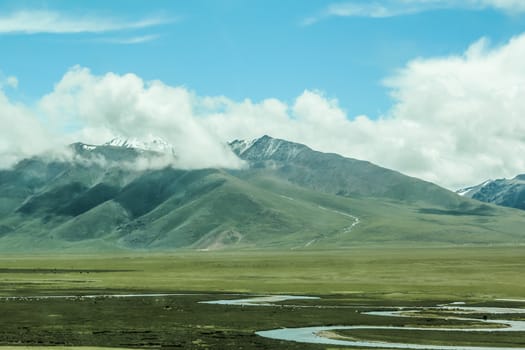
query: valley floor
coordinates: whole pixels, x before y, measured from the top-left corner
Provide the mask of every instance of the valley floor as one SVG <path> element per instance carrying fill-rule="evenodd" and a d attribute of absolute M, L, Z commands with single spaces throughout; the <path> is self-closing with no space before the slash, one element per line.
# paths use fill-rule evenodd
<path fill-rule="evenodd" d="M 463 326 L 467 323 L 428 311 L 419 319 L 371 315 L 365 312 L 406 307 L 431 308 L 437 305 L 461 301 L 469 305 L 520 308 L 525 307 L 525 286 L 522 281 L 525 268 L 525 250 L 518 247 L 500 248 L 402 249 L 352 249 L 341 251 L 283 252 L 187 252 L 155 255 L 29 256 L 3 255 L 0 264 L 0 346 L 74 346 L 138 348 L 237 349 L 326 349 L 330 345 L 297 343 L 260 337 L 255 332 L 286 327 L 302 327 L 340 325 L 358 325 L 407 327 L 422 324 L 426 327 Z M 390 329 L 369 334 L 366 330 L 350 333 L 336 333 L 337 337 L 383 340 L 391 339 L 420 343 L 429 337 L 433 343 L 472 345 L 472 336 L 466 332 L 455 332 L 454 338 L 427 332 L 411 333 Z M 302 299 L 276 302 L 276 306 L 217 305 L 200 302 L 222 299 L 237 299 L 268 294 L 314 295 L 321 299 Z M 481 334 L 482 339 L 490 345 L 524 348 L 525 332 L 515 332 L 511 334 Z M 525 313 L 501 316 L 518 320 L 525 320 Z M 486 314 L 475 313 L 468 316 L 481 321 Z M 110 297 L 115 294 L 127 296 Z"/>

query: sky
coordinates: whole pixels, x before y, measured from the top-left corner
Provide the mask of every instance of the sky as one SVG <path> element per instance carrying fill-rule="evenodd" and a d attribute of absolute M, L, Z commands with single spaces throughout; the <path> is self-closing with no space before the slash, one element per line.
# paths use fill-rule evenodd
<path fill-rule="evenodd" d="M 454 189 L 495 178 L 512 177 L 525 170 L 525 0 L 376 0 L 372 1 L 288 0 L 209 0 L 179 1 L 113 0 L 109 1 L 27 0 L 0 0 L 0 168 L 10 167 L 22 158 L 59 149 L 74 141 L 101 144 L 116 136 L 141 138 L 160 137 L 173 144 L 184 167 L 239 166 L 224 143 L 236 139 L 253 139 L 265 134 L 306 144 L 315 149 L 365 160 Z"/>

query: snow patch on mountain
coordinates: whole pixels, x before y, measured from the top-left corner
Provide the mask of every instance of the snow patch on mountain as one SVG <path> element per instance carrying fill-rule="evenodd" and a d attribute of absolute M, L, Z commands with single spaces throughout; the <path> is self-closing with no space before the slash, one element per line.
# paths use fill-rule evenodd
<path fill-rule="evenodd" d="M 81 144 L 83 145 L 81 145 L 82 149 L 83 149 L 87 151 L 92 151 L 96 149 L 98 147 L 94 145 Z"/>
<path fill-rule="evenodd" d="M 229 145 L 234 153 L 240 156 L 241 155 L 253 145 L 258 139 L 250 140 L 252 141 L 240 140 L 237 139 L 229 143 Z"/>
<path fill-rule="evenodd" d="M 105 143 L 100 145 L 94 145 L 79 143 L 74 144 L 73 148 L 91 161 L 97 157 L 107 161 L 120 163 L 127 162 L 140 169 L 157 169 L 169 166 L 178 169 L 193 169 L 216 168 L 241 169 L 246 166 L 245 162 L 238 157 L 226 143 L 220 144 L 218 149 L 211 150 L 209 154 L 205 154 L 207 159 L 198 156 L 202 149 L 196 149 L 188 144 L 176 139 L 172 141 L 180 143 L 173 144 L 159 137 L 149 135 L 146 137 L 116 137 Z M 206 148 L 206 143 L 210 140 L 199 140 L 199 144 Z"/>
<path fill-rule="evenodd" d="M 471 197 L 471 195 L 494 182 L 494 180 L 490 179 L 478 185 L 464 188 L 457 190 L 456 193 L 461 196 L 464 196 Z"/>
<path fill-rule="evenodd" d="M 241 158 L 253 161 L 266 161 L 270 160 L 289 161 L 295 158 L 298 154 L 308 148 L 303 145 L 279 139 L 276 139 L 266 135 L 263 137 L 249 141 L 241 140 L 236 140 L 229 143 L 232 150 Z"/>
<path fill-rule="evenodd" d="M 273 139 L 270 139 L 270 140 L 267 144 L 266 148 L 264 149 L 263 156 L 266 158 L 270 158 L 279 150 L 280 146 L 283 143 L 279 140 Z"/>
<path fill-rule="evenodd" d="M 521 209 L 525 209 L 525 174 L 521 174 L 511 179 L 506 179 L 488 180 L 476 186 L 469 187 L 456 191 L 457 194 L 485 202 Z"/>
<path fill-rule="evenodd" d="M 118 147 L 131 148 L 140 150 L 153 151 L 161 153 L 169 153 L 174 154 L 174 148 L 171 144 L 164 140 L 160 138 L 149 135 L 149 136 L 143 139 L 118 137 L 114 138 L 108 142 L 105 143 L 104 146 L 111 146 Z"/>

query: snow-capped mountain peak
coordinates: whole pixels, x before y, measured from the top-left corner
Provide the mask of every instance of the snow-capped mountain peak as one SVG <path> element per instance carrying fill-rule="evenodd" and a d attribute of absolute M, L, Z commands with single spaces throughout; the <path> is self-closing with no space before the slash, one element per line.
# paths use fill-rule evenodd
<path fill-rule="evenodd" d="M 489 185 L 495 181 L 491 179 L 489 179 L 478 185 L 464 188 L 457 190 L 456 193 L 461 196 L 464 196 L 471 197 L 471 193 L 472 194 L 476 192 L 479 191 L 488 185 Z"/>
<path fill-rule="evenodd" d="M 241 155 L 253 145 L 257 140 L 258 139 L 250 140 L 252 141 L 240 140 L 237 139 L 229 143 L 230 146 L 233 152 L 238 155 Z"/>
<path fill-rule="evenodd" d="M 174 149 L 173 145 L 162 139 L 158 137 L 148 136 L 148 137 L 141 139 L 135 137 L 131 138 L 117 137 L 104 144 L 106 146 L 110 146 L 127 148 L 131 148 L 141 150 L 153 151 L 161 153 L 174 153 Z"/>
<path fill-rule="evenodd" d="M 250 141 L 240 140 L 236 140 L 229 143 L 231 148 L 240 158 L 254 161 L 255 160 L 275 160 L 288 161 L 294 159 L 301 152 L 309 148 L 304 145 L 284 140 L 273 138 L 267 135 L 265 135 L 259 138 Z"/>
<path fill-rule="evenodd" d="M 525 174 L 521 174 L 511 179 L 506 179 L 488 180 L 476 186 L 468 187 L 455 192 L 460 195 L 482 201 L 525 210 Z"/>

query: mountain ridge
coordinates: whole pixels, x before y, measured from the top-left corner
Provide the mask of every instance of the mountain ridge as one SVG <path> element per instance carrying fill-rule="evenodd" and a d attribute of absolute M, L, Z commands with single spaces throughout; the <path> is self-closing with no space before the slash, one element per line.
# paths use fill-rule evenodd
<path fill-rule="evenodd" d="M 478 185 L 464 188 L 457 191 L 457 193 L 465 197 L 475 199 L 480 201 L 518 209 L 525 210 L 525 174 L 520 174 L 511 179 L 504 179 L 488 180 Z"/>
<path fill-rule="evenodd" d="M 120 137 L 116 137 L 107 142 L 102 145 L 107 146 L 113 146 L 117 147 L 130 148 L 139 150 L 152 151 L 162 153 L 168 153 L 175 154 L 174 146 L 160 137 L 156 137 L 149 135 L 144 139 L 140 139 L 136 137 L 130 138 Z"/>
<path fill-rule="evenodd" d="M 525 239 L 519 228 L 525 223 L 525 219 L 510 209 L 505 209 L 464 198 L 438 186 L 367 162 L 312 150 L 304 145 L 266 136 L 252 141 L 232 141 L 230 146 L 248 166 L 243 169 L 175 169 L 173 165 L 156 168 L 134 168 L 130 166 L 138 159 L 158 156 L 157 152 L 121 146 L 73 144 L 74 161 L 58 160 L 35 157 L 20 162 L 13 169 L 0 171 L 0 251 L 113 250 L 234 249 L 307 249 L 379 245 L 522 244 Z"/>
<path fill-rule="evenodd" d="M 402 174 L 399 172 L 376 165 L 370 162 L 346 157 L 333 153 L 325 153 L 314 150 L 305 145 L 274 138 L 266 135 L 249 142 L 236 140 L 230 144 L 232 148 L 241 159 L 249 161 L 253 167 L 266 167 L 278 172 L 293 183 L 334 194 L 346 196 L 370 196 L 409 200 L 428 200 L 432 202 L 438 202 L 447 201 L 449 205 L 457 204 L 457 199 L 451 192 L 432 183 Z M 288 166 L 293 163 L 297 165 L 298 170 L 294 171 Z M 303 176 L 302 170 L 306 170 L 310 175 L 310 179 Z M 239 152 L 239 143 L 247 145 Z M 427 193 L 417 193 L 425 187 Z M 388 186 L 381 186 L 385 181 Z M 319 177 L 312 181 L 313 176 Z"/>

